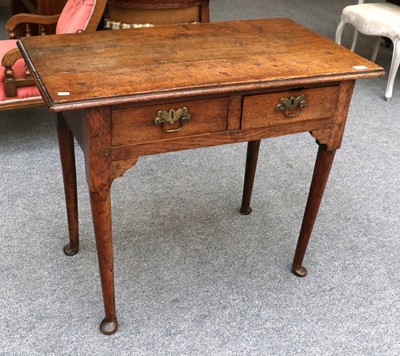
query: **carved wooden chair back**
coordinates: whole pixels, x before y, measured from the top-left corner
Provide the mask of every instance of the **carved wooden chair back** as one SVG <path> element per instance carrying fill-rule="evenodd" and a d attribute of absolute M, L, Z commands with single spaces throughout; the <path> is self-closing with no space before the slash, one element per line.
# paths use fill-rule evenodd
<path fill-rule="evenodd" d="M 106 26 L 111 29 L 119 29 L 158 25 L 199 22 L 210 22 L 209 0 L 163 0 L 159 1 L 149 0 L 108 0 Z"/>
<path fill-rule="evenodd" d="M 60 15 L 48 16 L 41 16 L 30 14 L 18 14 L 9 19 L 6 25 L 10 39 L 0 41 L 0 55 L 2 67 L 0 70 L 0 110 L 24 107 L 38 105 L 42 104 L 42 99 L 38 90 L 34 85 L 32 80 L 16 44 L 17 40 L 18 34 L 15 30 L 21 23 L 25 23 L 25 36 L 31 36 L 31 24 L 39 25 L 39 35 L 46 35 L 46 25 L 56 24 L 56 34 L 62 34 L 80 32 L 92 32 L 96 30 L 105 10 L 107 0 L 68 0 L 63 10 Z"/>

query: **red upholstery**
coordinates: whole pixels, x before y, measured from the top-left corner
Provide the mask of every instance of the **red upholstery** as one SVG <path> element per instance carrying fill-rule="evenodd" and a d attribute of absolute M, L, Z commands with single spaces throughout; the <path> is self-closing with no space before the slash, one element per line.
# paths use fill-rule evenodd
<path fill-rule="evenodd" d="M 18 100 L 23 99 L 33 98 L 41 96 L 39 91 L 36 86 L 22 87 L 18 89 L 17 88 L 18 96 L 16 97 L 6 97 L 5 91 L 5 87 L 4 82 L 0 82 L 0 101 L 4 101 L 8 100 L 10 101 L 18 99 Z"/>
<path fill-rule="evenodd" d="M 22 87 L 18 89 L 18 98 L 21 99 L 25 98 L 32 97 L 40 96 L 39 90 L 34 86 L 28 87 Z M 3 58 L 6 52 L 12 49 L 17 47 L 16 40 L 2 40 L 0 43 L 0 58 Z M 5 68 L 3 66 L 1 71 L 0 69 L 0 101 L 11 99 L 16 99 L 11 97 L 6 97 L 5 93 L 4 76 L 4 72 Z M 13 68 L 16 77 L 23 77 L 25 70 L 25 64 L 23 59 L 18 59 Z"/>
<path fill-rule="evenodd" d="M 56 34 L 74 33 L 80 30 L 85 30 L 85 29 L 93 11 L 96 0 L 69 0 L 66 4 L 62 12 L 58 21 L 56 30 Z"/>
<path fill-rule="evenodd" d="M 68 0 L 60 16 L 57 25 L 56 34 L 76 33 L 79 30 L 85 30 L 88 22 L 92 14 L 96 0 Z M 38 89 L 34 86 L 17 88 L 18 97 L 5 97 L 4 72 L 5 68 L 3 66 L 0 70 L 0 101 L 9 100 L 21 99 L 40 96 Z M 10 50 L 17 47 L 16 40 L 2 40 L 0 43 L 0 58 L 3 58 L 5 54 Z M 13 67 L 15 77 L 24 77 L 25 65 L 23 59 L 19 59 Z"/>

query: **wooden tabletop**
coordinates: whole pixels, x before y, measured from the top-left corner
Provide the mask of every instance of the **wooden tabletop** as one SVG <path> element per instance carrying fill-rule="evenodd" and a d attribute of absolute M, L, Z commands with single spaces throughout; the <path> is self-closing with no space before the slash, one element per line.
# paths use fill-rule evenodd
<path fill-rule="evenodd" d="M 320 83 L 379 76 L 385 74 L 381 67 L 337 45 L 333 42 L 288 19 L 259 20 L 179 25 L 114 31 L 100 31 L 95 33 L 48 36 L 26 37 L 20 40 L 19 46 L 48 106 L 54 111 L 59 111 L 130 102 L 175 98 L 186 96 L 225 94 L 240 91 L 314 83 Z"/>

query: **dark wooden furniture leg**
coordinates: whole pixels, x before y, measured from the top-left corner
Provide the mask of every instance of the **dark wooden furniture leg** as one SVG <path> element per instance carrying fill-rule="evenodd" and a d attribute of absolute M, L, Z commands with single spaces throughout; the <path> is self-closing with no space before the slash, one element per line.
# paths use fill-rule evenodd
<path fill-rule="evenodd" d="M 254 141 L 249 141 L 248 143 L 247 152 L 245 173 L 242 203 L 240 210 L 240 214 L 246 215 L 250 214 L 252 210 L 250 204 L 253 186 L 256 170 L 258 158 L 259 149 L 261 140 L 256 140 Z"/>
<path fill-rule="evenodd" d="M 110 335 L 116 332 L 118 327 L 116 316 L 115 300 L 114 281 L 113 254 L 112 231 L 111 204 L 110 190 L 105 190 L 107 191 L 90 192 L 90 196 L 95 235 L 101 281 L 105 313 L 105 317 L 100 325 L 101 332 L 107 335 Z"/>
<path fill-rule="evenodd" d="M 64 253 L 69 256 L 75 255 L 79 249 L 79 237 L 78 214 L 77 188 L 74 144 L 73 135 L 64 118 L 61 113 L 57 113 L 55 118 L 56 122 L 59 147 L 63 175 L 65 196 L 66 201 L 69 236 L 69 243 L 64 246 Z"/>
<path fill-rule="evenodd" d="M 307 275 L 307 270 L 302 265 L 304 257 L 312 231 L 318 212 L 323 195 L 335 155 L 335 150 L 327 151 L 326 145 L 319 145 L 319 147 L 314 169 L 310 190 L 304 215 L 301 230 L 299 236 L 295 254 L 292 267 L 292 272 L 299 277 L 303 277 Z"/>

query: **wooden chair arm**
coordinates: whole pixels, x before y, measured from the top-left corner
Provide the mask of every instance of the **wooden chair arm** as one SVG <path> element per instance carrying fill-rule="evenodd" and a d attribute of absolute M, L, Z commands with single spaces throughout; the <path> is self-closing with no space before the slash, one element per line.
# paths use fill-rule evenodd
<path fill-rule="evenodd" d="M 11 17 L 6 23 L 5 27 L 9 32 L 9 38 L 13 39 L 17 36 L 15 35 L 14 30 L 17 25 L 24 24 L 52 25 L 56 24 L 59 18 L 59 14 L 55 15 L 48 16 L 33 14 L 24 13 L 20 13 Z"/>
<path fill-rule="evenodd" d="M 4 57 L 3 57 L 1 62 L 2 66 L 6 68 L 7 69 L 12 67 L 18 59 L 22 58 L 22 55 L 18 48 L 14 48 L 16 49 L 12 49 L 5 53 Z"/>
<path fill-rule="evenodd" d="M 29 25 L 33 24 L 35 25 L 39 25 L 39 35 L 45 35 L 46 33 L 45 25 L 52 25 L 56 24 L 60 15 L 45 16 L 41 15 L 21 13 L 13 16 L 8 20 L 5 27 L 8 31 L 8 38 L 13 39 L 20 37 L 21 35 L 18 30 L 15 30 L 18 25 L 25 24 L 25 36 L 31 36 L 31 30 Z"/>
<path fill-rule="evenodd" d="M 18 48 L 16 48 L 7 52 L 2 59 L 2 64 L 5 68 L 4 73 L 4 79 L 5 91 L 6 97 L 16 97 L 18 94 L 17 89 L 20 87 L 33 86 L 34 84 L 33 80 L 28 69 L 26 67 L 25 72 L 23 77 L 15 77 L 14 74 L 13 66 L 18 59 L 22 58 L 22 55 Z"/>

